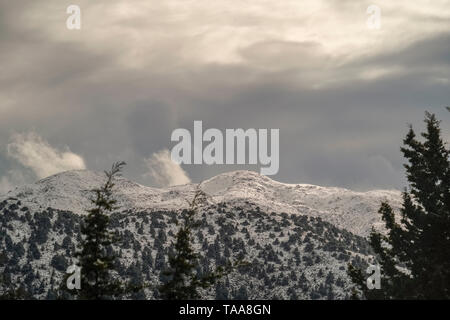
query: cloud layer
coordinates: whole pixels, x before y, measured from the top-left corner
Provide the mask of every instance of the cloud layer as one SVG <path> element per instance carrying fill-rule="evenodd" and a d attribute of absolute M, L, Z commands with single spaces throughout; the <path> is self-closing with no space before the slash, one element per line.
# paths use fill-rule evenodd
<path fill-rule="evenodd" d="M 280 128 L 280 170 L 275 179 L 288 182 L 343 186 L 357 189 L 400 188 L 404 185 L 402 160 L 399 148 L 408 123 L 421 126 L 424 110 L 435 112 L 443 121 L 444 135 L 449 136 L 449 114 L 443 107 L 450 102 L 450 0 L 377 1 L 382 13 L 381 30 L 369 30 L 366 25 L 368 2 L 334 0 L 286 1 L 196 0 L 181 1 L 115 0 L 78 0 L 82 15 L 82 28 L 78 32 L 66 29 L 66 8 L 73 2 L 64 0 L 20 1 L 0 1 L 0 60 L 5 62 L 0 67 L 0 177 L 17 168 L 5 149 L 12 131 L 25 132 L 33 129 L 57 146 L 68 146 L 82 155 L 88 168 L 102 170 L 118 160 L 126 160 L 128 177 L 145 184 L 155 184 L 144 160 L 171 146 L 170 135 L 175 128 L 192 129 L 194 120 L 202 120 L 205 128 Z M 256 167 L 190 165 L 182 167 L 194 181 L 200 181 L 220 172 L 243 168 L 260 170 Z M 42 176 L 46 170 L 37 169 Z"/>

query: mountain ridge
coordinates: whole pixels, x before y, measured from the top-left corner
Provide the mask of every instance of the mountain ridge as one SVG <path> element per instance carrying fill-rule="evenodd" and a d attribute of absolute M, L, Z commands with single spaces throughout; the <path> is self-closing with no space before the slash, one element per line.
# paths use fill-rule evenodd
<path fill-rule="evenodd" d="M 172 252 L 179 218 L 199 186 L 208 196 L 206 202 L 200 206 L 196 216 L 198 226 L 193 233 L 193 247 L 200 255 L 197 273 L 201 274 L 218 266 L 226 266 L 229 262 L 244 259 L 249 262 L 248 268 L 234 272 L 201 295 L 204 299 L 349 299 L 352 285 L 346 271 L 348 263 L 365 269 L 373 260 L 373 254 L 365 236 L 373 224 L 379 222 L 378 206 L 383 197 L 395 202 L 398 194 L 383 191 L 360 193 L 338 188 L 284 184 L 250 171 L 232 171 L 209 179 L 199 184 L 191 184 L 161 189 L 146 187 L 124 178 L 117 179 L 115 190 L 119 208 L 110 214 L 110 228 L 119 234 L 120 242 L 110 249 L 119 256 L 116 267 L 119 278 L 138 284 L 147 281 L 155 286 L 129 298 L 136 299 L 159 299 L 157 286 L 167 281 L 163 271 L 167 269 L 167 259 Z M 36 299 L 54 299 L 58 297 L 67 266 L 77 262 L 76 252 L 82 238 L 80 230 L 86 208 L 90 208 L 91 189 L 100 187 L 105 181 L 104 174 L 90 171 L 67 171 L 16 189 L 0 200 L 0 244 L 5 250 L 0 253 L 0 273 L 5 275 L 5 284 L 24 286 L 25 290 Z"/>
<path fill-rule="evenodd" d="M 240 170 L 223 173 L 203 181 L 199 184 L 194 183 L 164 188 L 157 188 L 145 186 L 120 176 L 116 181 L 115 191 L 117 196 L 119 210 L 144 211 L 154 212 L 160 210 L 167 210 L 178 211 L 186 209 L 197 188 L 203 190 L 208 196 L 208 202 L 213 204 L 226 203 L 232 206 L 244 207 L 251 205 L 260 207 L 262 211 L 315 216 L 358 235 L 367 235 L 372 227 L 381 228 L 381 220 L 377 211 L 382 201 L 387 201 L 395 208 L 400 206 L 401 195 L 400 191 L 392 190 L 376 190 L 361 192 L 335 187 L 324 187 L 307 184 L 289 184 L 276 181 L 252 171 Z M 17 198 L 32 211 L 43 210 L 49 208 L 69 211 L 82 215 L 90 206 L 91 190 L 102 185 L 105 179 L 104 173 L 86 170 L 73 170 L 59 173 L 30 184 L 18 187 L 0 198 L 0 201 L 9 198 Z"/>

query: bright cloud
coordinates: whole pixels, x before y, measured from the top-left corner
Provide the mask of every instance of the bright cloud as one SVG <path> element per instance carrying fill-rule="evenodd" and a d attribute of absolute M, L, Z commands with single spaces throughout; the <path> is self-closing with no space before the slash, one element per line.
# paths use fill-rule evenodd
<path fill-rule="evenodd" d="M 176 163 L 171 160 L 170 153 L 168 149 L 163 149 L 163 150 L 153 153 L 149 159 L 146 159 L 146 164 L 149 171 L 147 175 L 151 177 L 158 186 L 163 187 L 186 184 L 191 182 L 191 181 L 186 172 L 182 169 L 180 165 Z"/>
<path fill-rule="evenodd" d="M 85 24 L 83 28 L 89 29 L 89 33 L 69 34 L 62 28 L 58 27 L 65 17 L 58 16 L 59 0 L 47 1 L 48 7 L 46 11 L 39 2 L 26 18 L 37 22 L 51 14 L 55 15 L 53 23 L 42 25 L 50 35 L 58 39 L 79 41 L 93 48 L 97 48 L 101 44 L 102 48 L 117 48 L 117 44 L 121 42 L 122 62 L 127 65 L 137 67 L 149 63 L 158 68 L 162 59 L 172 58 L 177 55 L 178 64 L 205 63 L 248 63 L 249 61 L 240 56 L 240 50 L 248 46 L 275 40 L 296 43 L 312 42 L 321 44 L 326 54 L 346 60 L 350 57 L 371 55 L 404 47 L 433 33 L 446 31 L 447 26 L 441 21 L 450 17 L 447 0 L 435 0 L 431 6 L 430 1 L 392 1 L 382 0 L 375 2 L 381 11 L 381 28 L 376 31 L 368 30 L 366 23 L 370 15 L 366 12 L 371 2 L 317 0 L 311 1 L 286 0 L 282 1 L 265 0 L 253 1 L 227 0 L 200 1 L 196 0 L 182 1 L 177 0 L 155 1 L 140 0 L 128 1 L 96 1 L 94 6 L 90 0 L 79 0 Z"/>
<path fill-rule="evenodd" d="M 84 160 L 82 157 L 72 152 L 68 148 L 64 151 L 61 151 L 54 148 L 46 141 L 35 133 L 31 132 L 30 133 L 14 134 L 10 143 L 7 145 L 8 155 L 16 160 L 26 167 L 31 169 L 38 178 L 43 178 L 63 171 L 86 168 Z"/>

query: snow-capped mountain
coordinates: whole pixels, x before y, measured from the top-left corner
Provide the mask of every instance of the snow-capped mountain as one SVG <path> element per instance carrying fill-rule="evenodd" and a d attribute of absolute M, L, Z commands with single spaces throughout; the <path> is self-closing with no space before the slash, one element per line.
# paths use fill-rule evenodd
<path fill-rule="evenodd" d="M 262 211 L 270 212 L 307 215 L 317 217 L 359 235 L 367 235 L 372 226 L 378 227 L 380 223 L 380 218 L 377 212 L 382 201 L 387 201 L 394 207 L 399 207 L 401 196 L 400 191 L 390 190 L 376 190 L 365 192 L 357 192 L 342 188 L 324 187 L 306 184 L 288 184 L 278 182 L 252 171 L 234 171 L 218 175 L 199 184 L 190 184 L 159 189 L 144 186 L 121 177 L 116 181 L 116 191 L 119 209 L 135 211 L 181 210 L 188 207 L 188 202 L 193 196 L 197 187 L 203 190 L 208 196 L 211 203 L 226 203 L 232 206 L 239 206 L 244 208 L 249 205 L 259 206 Z M 102 173 L 85 170 L 76 170 L 60 173 L 46 178 L 35 183 L 19 187 L 7 194 L 5 198 L 11 197 L 20 199 L 23 204 L 33 210 L 40 210 L 50 208 L 61 210 L 66 210 L 83 215 L 90 206 L 90 190 L 99 186 L 104 182 L 106 176 Z"/>
<path fill-rule="evenodd" d="M 120 258 L 116 269 L 122 279 L 139 283 L 143 281 L 150 282 L 154 288 L 165 280 L 163 273 L 177 229 L 176 223 L 199 187 L 209 196 L 197 214 L 199 226 L 194 232 L 194 246 L 202 257 L 197 272 L 202 273 L 230 260 L 243 259 L 249 263 L 249 268 L 232 273 L 210 290 L 204 292 L 204 298 L 231 299 L 341 299 L 349 297 L 351 284 L 346 271 L 348 263 L 364 268 L 372 259 L 370 247 L 365 238 L 372 226 L 380 223 L 378 211 L 381 201 L 387 201 L 396 208 L 401 198 L 399 192 L 382 190 L 363 192 L 301 184 L 284 184 L 250 171 L 236 171 L 219 175 L 199 184 L 190 184 L 161 189 L 146 187 L 123 178 L 116 179 L 115 196 L 118 201 L 118 210 L 111 215 L 111 227 L 121 235 L 121 242 L 113 248 Z M 57 298 L 66 267 L 75 262 L 75 250 L 81 238 L 80 223 L 90 204 L 91 190 L 101 186 L 105 180 L 104 174 L 88 171 L 68 171 L 46 178 L 35 183 L 17 188 L 0 198 L 0 246 L 5 249 L 0 254 L 0 272 L 4 277 L 2 285 L 21 286 L 36 299 Z M 147 289 L 131 297 L 137 299 L 158 299 L 157 290 Z"/>

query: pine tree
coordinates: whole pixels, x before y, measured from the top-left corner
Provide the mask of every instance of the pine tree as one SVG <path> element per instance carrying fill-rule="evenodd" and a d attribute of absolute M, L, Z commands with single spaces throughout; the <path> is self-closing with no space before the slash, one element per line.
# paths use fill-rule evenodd
<path fill-rule="evenodd" d="M 81 227 L 81 232 L 83 236 L 80 246 L 80 250 L 76 254 L 79 260 L 79 265 L 81 268 L 81 288 L 78 292 L 78 298 L 87 300 L 94 299 L 110 299 L 120 295 L 125 292 L 123 284 L 119 280 L 114 278 L 112 274 L 116 257 L 114 253 L 110 249 L 113 244 L 120 240 L 113 232 L 108 229 L 109 223 L 109 218 L 108 213 L 111 213 L 115 208 L 116 201 L 113 196 L 114 178 L 119 175 L 125 162 L 118 162 L 113 165 L 110 171 L 105 171 L 106 177 L 106 183 L 100 188 L 92 190 L 95 196 L 92 200 L 93 208 L 89 210 Z"/>
<path fill-rule="evenodd" d="M 206 194 L 198 188 L 188 210 L 183 212 L 184 216 L 184 220 L 183 224 L 178 230 L 173 248 L 174 254 L 169 256 L 169 269 L 162 273 L 169 280 L 159 287 L 159 293 L 161 298 L 165 300 L 191 300 L 200 298 L 200 290 L 209 288 L 215 284 L 221 278 L 236 268 L 246 264 L 240 261 L 234 264 L 230 264 L 225 267 L 217 267 L 215 271 L 201 275 L 196 271 L 199 267 L 199 255 L 193 250 L 193 240 L 192 231 L 198 224 L 194 219 L 200 204 L 206 200 Z"/>
<path fill-rule="evenodd" d="M 33 298 L 32 297 L 27 291 L 22 284 L 17 289 L 15 288 L 10 287 L 6 288 L 1 288 L 0 286 L 0 300 L 30 300 Z M 0 280 L 0 285 L 2 285 Z"/>
<path fill-rule="evenodd" d="M 423 134 L 424 142 L 417 141 L 415 133 L 411 127 L 404 141 L 404 146 L 400 149 L 408 161 L 405 165 L 409 187 L 403 194 L 403 204 L 399 218 L 395 215 L 393 210 L 388 203 L 383 203 L 379 211 L 385 223 L 387 234 L 372 231 L 370 238 L 370 243 L 377 257 L 381 270 L 381 290 L 368 290 L 365 281 L 362 271 L 350 265 L 348 273 L 358 288 L 354 295 L 362 294 L 369 299 L 450 299 L 450 166 L 449 159 L 450 151 L 446 146 L 441 137 L 440 123 L 433 114 L 426 113 L 425 121 L 427 128 Z"/>
<path fill-rule="evenodd" d="M 0 276 L 0 300 L 28 300 L 32 298 L 29 292 L 26 291 L 23 285 L 16 287 L 11 281 L 11 276 L 9 272 L 6 267 L 6 263 L 8 259 L 5 252 L 0 252 L 0 268 L 4 269 Z"/>

